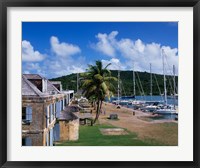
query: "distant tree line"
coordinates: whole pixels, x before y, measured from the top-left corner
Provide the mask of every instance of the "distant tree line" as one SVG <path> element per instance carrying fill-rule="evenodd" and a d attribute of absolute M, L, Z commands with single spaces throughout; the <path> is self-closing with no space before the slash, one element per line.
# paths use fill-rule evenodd
<path fill-rule="evenodd" d="M 136 70 L 135 74 L 136 84 L 135 89 L 136 87 L 136 95 L 140 95 L 144 93 L 142 93 L 143 90 L 145 95 L 150 95 L 150 73 L 146 72 L 137 72 Z M 120 71 L 120 81 L 121 95 L 126 96 L 134 95 L 133 94 L 133 71 Z M 63 76 L 56 78 L 51 79 L 49 80 L 56 81 L 61 81 L 64 90 L 75 90 L 76 93 L 77 87 L 77 74 L 71 74 L 69 75 Z M 163 75 L 157 74 L 152 74 L 152 94 L 155 95 L 159 95 L 164 93 L 164 88 Z M 173 76 L 166 75 L 166 79 L 167 91 L 168 95 L 169 95 L 173 94 L 174 86 Z M 117 78 L 118 74 L 118 70 L 111 70 L 111 74 L 112 76 Z M 114 86 L 115 90 L 114 94 L 117 94 L 117 86 L 118 82 L 116 81 L 111 81 Z M 176 92 L 177 94 L 178 78 L 176 75 L 175 79 L 176 83 Z M 79 85 L 81 81 L 81 79 L 80 78 L 79 81 Z"/>

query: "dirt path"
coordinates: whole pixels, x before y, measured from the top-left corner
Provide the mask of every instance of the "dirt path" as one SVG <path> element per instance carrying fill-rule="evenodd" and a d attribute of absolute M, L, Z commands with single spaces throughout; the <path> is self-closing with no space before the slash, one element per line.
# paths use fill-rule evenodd
<path fill-rule="evenodd" d="M 151 115 L 140 111 L 135 111 L 135 115 L 133 115 L 133 110 L 128 108 L 122 107 L 118 110 L 115 105 L 108 103 L 104 103 L 103 105 L 103 109 L 106 109 L 106 115 L 102 114 L 101 114 L 99 118 L 99 122 L 103 124 L 104 123 L 113 125 L 117 127 L 125 128 L 131 132 L 133 132 L 137 134 L 139 138 L 147 141 L 151 141 L 151 143 L 154 143 L 162 145 L 173 145 L 173 146 L 178 144 L 178 125 L 176 121 L 168 121 L 170 120 L 160 121 L 156 120 L 152 121 L 147 121 L 140 119 L 143 117 Z M 112 113 L 118 114 L 119 120 L 110 120 L 106 118 Z"/>

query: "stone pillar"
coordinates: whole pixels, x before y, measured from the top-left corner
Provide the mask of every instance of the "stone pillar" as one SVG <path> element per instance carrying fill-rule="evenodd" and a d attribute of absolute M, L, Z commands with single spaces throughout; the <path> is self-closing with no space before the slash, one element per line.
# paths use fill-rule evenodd
<path fill-rule="evenodd" d="M 62 120 L 60 122 L 59 120 L 60 132 L 60 141 L 64 141 L 69 140 L 69 125 L 68 121 Z"/>
<path fill-rule="evenodd" d="M 60 141 L 70 141 L 68 140 L 73 141 L 78 140 L 79 136 L 79 121 L 77 118 L 76 120 L 70 121 L 65 120 L 61 120 L 59 121 L 60 129 Z"/>
<path fill-rule="evenodd" d="M 76 120 L 70 121 L 69 124 L 69 140 L 74 141 L 79 139 L 79 121 L 77 118 Z"/>

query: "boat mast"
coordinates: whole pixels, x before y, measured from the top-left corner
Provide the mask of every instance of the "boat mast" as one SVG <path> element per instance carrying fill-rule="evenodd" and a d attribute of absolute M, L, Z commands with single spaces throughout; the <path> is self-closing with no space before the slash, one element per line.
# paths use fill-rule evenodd
<path fill-rule="evenodd" d="M 152 99 L 152 77 L 151 66 L 151 62 L 150 65 L 150 91 L 151 101 Z"/>
<path fill-rule="evenodd" d="M 174 79 L 174 110 L 175 108 L 175 101 L 176 97 L 175 92 L 176 87 L 175 74 L 175 65 L 173 65 L 173 69 Z"/>
<path fill-rule="evenodd" d="M 167 96 L 166 83 L 165 70 L 164 56 L 165 52 L 164 54 L 164 49 L 162 49 L 162 54 L 163 66 L 163 70 L 164 84 L 164 103 L 166 106 L 167 102 Z"/>
<path fill-rule="evenodd" d="M 118 70 L 118 103 L 117 103 L 119 106 L 119 102 L 120 92 L 120 70 Z"/>
<path fill-rule="evenodd" d="M 134 62 L 133 65 L 133 96 L 136 96 L 135 87 L 135 77 L 134 66 Z"/>

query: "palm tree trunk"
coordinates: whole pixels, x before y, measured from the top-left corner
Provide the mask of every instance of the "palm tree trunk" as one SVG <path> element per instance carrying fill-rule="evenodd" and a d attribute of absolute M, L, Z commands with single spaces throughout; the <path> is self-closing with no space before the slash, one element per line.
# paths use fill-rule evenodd
<path fill-rule="evenodd" d="M 93 104 L 94 110 L 96 110 L 96 105 L 97 107 L 96 103 L 97 105 L 96 101 L 93 102 L 94 106 Z"/>
<path fill-rule="evenodd" d="M 100 110 L 101 112 L 103 102 L 101 99 L 100 104 Z"/>
<path fill-rule="evenodd" d="M 93 122 L 93 124 L 95 124 L 99 117 L 100 113 L 100 100 L 98 100 L 97 103 L 97 107 L 96 116 Z"/>

